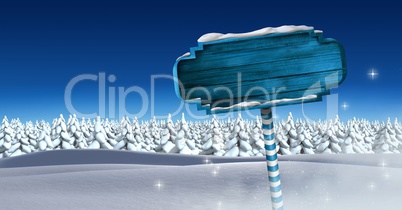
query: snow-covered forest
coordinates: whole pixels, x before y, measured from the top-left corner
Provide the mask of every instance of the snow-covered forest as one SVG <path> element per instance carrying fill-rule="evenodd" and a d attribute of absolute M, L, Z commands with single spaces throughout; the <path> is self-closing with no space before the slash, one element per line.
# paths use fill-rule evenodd
<path fill-rule="evenodd" d="M 0 132 L 0 158 L 21 155 L 41 151 L 64 149 L 107 149 L 199 155 L 234 156 L 263 156 L 265 152 L 260 119 L 250 120 L 244 120 L 240 115 L 235 119 L 218 120 L 215 116 L 210 120 L 199 122 L 187 122 L 183 115 L 181 120 L 175 122 L 169 117 L 163 120 L 157 120 L 141 121 L 134 119 L 123 118 L 120 122 L 112 120 L 98 118 L 93 120 L 85 119 L 80 120 L 72 114 L 67 120 L 61 115 L 51 123 L 43 121 L 34 123 L 28 122 L 24 124 L 18 119 L 8 120 L 6 116 L 2 121 Z M 282 155 L 309 154 L 354 153 L 400 153 L 402 149 L 402 128 L 398 120 L 383 122 L 376 121 L 372 122 L 362 119 L 353 119 L 343 123 L 337 116 L 334 120 L 311 122 L 293 118 L 291 112 L 286 120 L 275 123 L 275 129 L 278 153 Z"/>

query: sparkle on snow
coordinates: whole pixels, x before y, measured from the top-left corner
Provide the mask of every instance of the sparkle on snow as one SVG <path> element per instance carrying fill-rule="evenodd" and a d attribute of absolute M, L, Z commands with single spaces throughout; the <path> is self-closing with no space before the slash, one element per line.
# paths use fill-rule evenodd
<path fill-rule="evenodd" d="M 222 202 L 220 200 L 218 203 L 218 209 L 221 210 Z"/>
<path fill-rule="evenodd" d="M 374 191 L 374 190 L 376 187 L 374 183 L 369 183 L 371 184 L 367 187 L 372 191 Z"/>
<path fill-rule="evenodd" d="M 219 173 L 220 166 L 215 166 L 213 171 L 211 173 L 214 175 L 212 176 L 217 176 Z"/>
<path fill-rule="evenodd" d="M 380 167 L 381 165 L 383 169 L 386 165 L 387 167 L 387 164 L 384 159 L 383 159 L 381 163 L 380 162 Z"/>
<path fill-rule="evenodd" d="M 387 181 L 390 177 L 389 173 L 387 172 L 385 172 L 384 176 Z"/>
<path fill-rule="evenodd" d="M 155 184 L 154 187 L 158 189 L 158 190 L 162 190 L 160 189 L 164 186 L 163 185 L 159 179 Z"/>

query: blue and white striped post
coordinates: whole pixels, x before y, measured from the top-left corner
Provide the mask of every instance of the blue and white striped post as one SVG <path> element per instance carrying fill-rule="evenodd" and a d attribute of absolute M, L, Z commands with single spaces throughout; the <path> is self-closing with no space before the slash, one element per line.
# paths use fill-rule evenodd
<path fill-rule="evenodd" d="M 265 145 L 267 165 L 268 172 L 268 176 L 270 188 L 272 207 L 273 210 L 283 210 L 283 202 L 280 177 L 276 148 L 276 143 L 275 138 L 274 127 L 271 107 L 266 109 L 261 109 L 261 113 L 263 133 Z"/>

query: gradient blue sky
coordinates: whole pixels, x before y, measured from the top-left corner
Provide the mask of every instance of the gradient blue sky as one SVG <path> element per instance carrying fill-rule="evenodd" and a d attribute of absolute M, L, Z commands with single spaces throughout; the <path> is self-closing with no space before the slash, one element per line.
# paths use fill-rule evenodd
<path fill-rule="evenodd" d="M 158 74 L 172 75 L 172 68 L 177 57 L 188 51 L 190 47 L 196 46 L 196 40 L 202 35 L 209 32 L 246 32 L 269 26 L 292 25 L 308 25 L 324 31 L 324 36 L 336 39 L 343 44 L 346 51 L 348 70 L 348 75 L 344 83 L 333 92 L 339 103 L 335 105 L 326 101 L 304 105 L 304 114 L 313 119 L 326 119 L 327 106 L 338 107 L 341 119 L 345 120 L 353 117 L 384 120 L 388 117 L 402 119 L 402 66 L 401 62 L 402 36 L 402 18 L 401 7 L 397 1 L 385 1 L 358 3 L 347 1 L 320 1 L 316 2 L 296 1 L 231 1 L 227 3 L 206 0 L 202 1 L 102 1 L 17 1 L 0 2 L 0 69 L 1 73 L 0 92 L 0 115 L 23 120 L 51 120 L 61 113 L 65 115 L 69 114 L 64 101 L 64 90 L 69 81 L 80 74 L 92 74 L 97 75 L 101 72 L 115 75 L 116 81 L 112 83 L 108 82 L 105 87 L 142 87 L 150 96 L 151 92 L 151 76 Z M 72 92 L 72 103 L 82 113 L 98 112 L 98 89 L 96 81 L 85 81 L 77 85 Z M 160 116 L 177 110 L 180 100 L 176 97 L 172 81 L 160 79 L 155 81 L 155 114 Z M 127 110 L 131 113 L 139 112 L 141 108 L 141 97 L 137 94 L 129 94 L 126 99 Z M 293 112 L 295 117 L 302 117 L 302 105 L 276 108 L 277 114 L 282 119 L 289 111 Z M 367 74 L 373 68 L 378 71 L 378 78 L 372 81 Z M 190 111 L 199 116 L 203 116 L 205 112 L 197 111 L 192 105 Z M 143 119 L 148 119 L 152 116 L 150 107 Z M 350 106 L 345 111 L 339 106 L 345 102 Z"/>

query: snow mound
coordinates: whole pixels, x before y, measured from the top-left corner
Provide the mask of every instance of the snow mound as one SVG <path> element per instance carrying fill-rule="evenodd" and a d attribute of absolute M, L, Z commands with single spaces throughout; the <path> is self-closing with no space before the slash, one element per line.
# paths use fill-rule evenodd
<path fill-rule="evenodd" d="M 214 163 L 226 157 L 192 156 L 195 161 L 189 165 L 163 165 L 172 160 L 164 161 L 165 156 L 177 158 L 177 162 L 187 163 L 189 156 L 151 153 L 137 153 L 136 160 L 148 159 L 147 163 L 143 162 L 128 164 L 81 164 L 77 162 L 73 165 L 52 165 L 42 166 L 41 159 L 30 158 L 34 155 L 51 154 L 47 156 L 56 164 L 61 152 L 67 152 L 72 159 L 78 150 L 61 150 L 52 152 L 45 152 L 0 160 L 4 166 L 16 159 L 23 158 L 25 163 L 34 162 L 27 166 L 38 165 L 37 167 L 26 167 L 22 164 L 14 168 L 0 168 L 0 184 L 2 188 L 0 196 L 4 201 L 19 201 L 17 202 L 2 202 L 2 209 L 41 209 L 45 207 L 49 209 L 174 209 L 182 210 L 187 209 L 265 209 L 271 206 L 265 159 L 260 156 L 256 162 L 242 162 Z M 323 210 L 386 209 L 395 210 L 400 209 L 399 202 L 402 186 L 402 182 L 399 178 L 402 174 L 402 156 L 398 155 L 362 154 L 356 155 L 313 155 L 283 156 L 279 157 L 284 203 L 285 209 L 312 210 Z M 106 160 L 102 155 L 108 156 L 103 153 L 94 154 L 89 150 L 80 150 L 82 163 L 87 159 L 101 159 L 100 163 Z M 129 157 L 118 156 L 126 151 L 101 151 L 119 153 L 113 156 L 121 161 Z"/>
<path fill-rule="evenodd" d="M 275 27 L 268 27 L 257 30 L 251 32 L 243 33 L 229 33 L 225 34 L 219 33 L 209 33 L 201 36 L 198 40 L 198 42 L 208 42 L 225 39 L 232 38 L 245 38 L 249 37 L 260 36 L 276 33 L 289 33 L 299 31 L 309 30 L 313 30 L 315 28 L 303 25 L 298 26 L 292 25 L 283 25 L 285 26 Z"/>
<path fill-rule="evenodd" d="M 306 96 L 298 98 L 290 98 L 276 99 L 272 100 L 262 103 L 264 105 L 272 104 L 273 105 L 284 102 L 301 101 L 309 99 L 313 99 L 317 98 L 317 95 L 310 95 Z M 256 106 L 261 105 L 261 102 L 255 101 L 250 101 L 248 102 L 241 102 L 237 104 L 231 105 L 233 106 L 223 107 L 215 107 L 210 110 L 225 110 L 229 109 L 238 108 L 252 107 Z"/>
<path fill-rule="evenodd" d="M 0 159 L 0 168 L 32 167 L 33 166 L 47 166 L 74 165 L 109 164 L 128 164 L 151 165 L 174 165 L 179 166 L 194 165 L 226 163 L 241 162 L 257 162 L 265 159 L 261 157 L 246 158 L 230 157 L 200 156 L 155 153 L 137 152 L 114 150 L 89 150 L 56 150 L 44 152 L 40 152 L 21 156 L 4 159 Z"/>

